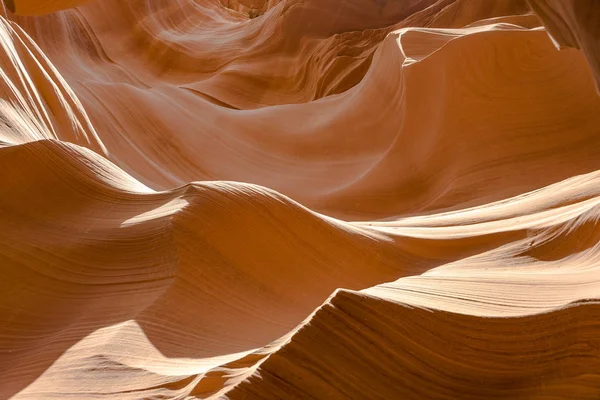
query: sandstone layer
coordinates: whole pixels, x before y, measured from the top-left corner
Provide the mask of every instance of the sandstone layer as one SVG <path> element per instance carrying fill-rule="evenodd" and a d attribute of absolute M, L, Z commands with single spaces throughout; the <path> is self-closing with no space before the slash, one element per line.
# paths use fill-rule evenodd
<path fill-rule="evenodd" d="M 576 0 L 4 0 L 0 34 L 0 399 L 598 399 L 600 393 L 600 6 L 595 0 Z"/>

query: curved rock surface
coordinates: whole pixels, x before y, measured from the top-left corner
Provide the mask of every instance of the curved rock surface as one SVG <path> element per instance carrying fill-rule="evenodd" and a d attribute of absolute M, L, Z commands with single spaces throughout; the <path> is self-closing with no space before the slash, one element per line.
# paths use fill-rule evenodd
<path fill-rule="evenodd" d="M 593 71 L 596 81 L 597 87 L 600 93 L 600 4 L 593 0 L 568 0 L 564 1 L 554 0 L 529 0 L 532 7 L 541 18 L 549 33 L 559 48 L 564 47 L 580 48 L 585 55 Z"/>
<path fill-rule="evenodd" d="M 0 28 L 0 398 L 5 399 L 597 399 L 600 394 L 600 99 L 597 92 L 599 35 L 594 1 L 506 0 L 149 0 L 6 0 Z"/>

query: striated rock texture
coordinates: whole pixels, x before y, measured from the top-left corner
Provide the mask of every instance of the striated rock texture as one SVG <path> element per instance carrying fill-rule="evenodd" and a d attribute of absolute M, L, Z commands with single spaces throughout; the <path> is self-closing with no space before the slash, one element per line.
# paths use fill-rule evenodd
<path fill-rule="evenodd" d="M 595 86 L 600 80 L 598 6 L 597 1 L 504 0 L 5 0 L 0 30 L 0 399 L 600 399 L 600 98 Z"/>
<path fill-rule="evenodd" d="M 594 0 L 529 0 L 533 9 L 541 18 L 549 33 L 559 48 L 564 47 L 581 48 L 593 70 L 597 86 L 600 93 L 600 4 Z"/>

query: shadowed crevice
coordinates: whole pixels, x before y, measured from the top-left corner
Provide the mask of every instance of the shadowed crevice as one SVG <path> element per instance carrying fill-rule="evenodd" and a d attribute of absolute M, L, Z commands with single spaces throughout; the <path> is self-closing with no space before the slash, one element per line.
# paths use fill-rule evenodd
<path fill-rule="evenodd" d="M 11 13 L 15 13 L 16 10 L 14 0 L 4 0 L 4 3 L 5 5 Z"/>

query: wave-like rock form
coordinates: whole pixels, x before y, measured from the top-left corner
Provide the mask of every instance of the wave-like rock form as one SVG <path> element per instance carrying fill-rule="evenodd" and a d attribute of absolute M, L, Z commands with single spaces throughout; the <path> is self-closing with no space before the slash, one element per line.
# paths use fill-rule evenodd
<path fill-rule="evenodd" d="M 594 399 L 600 397 L 600 280 L 600 134 L 600 96 L 596 93 L 598 35 L 594 3 L 511 0 L 176 0 L 6 1 L 0 29 L 0 398 L 25 399 L 425 399 Z"/>
<path fill-rule="evenodd" d="M 568 0 L 564 1 L 554 0 L 529 0 L 532 7 L 541 18 L 549 33 L 559 47 L 569 47 L 580 48 L 585 55 L 594 73 L 598 90 L 600 93 L 600 39 L 600 4 L 593 0 Z"/>

